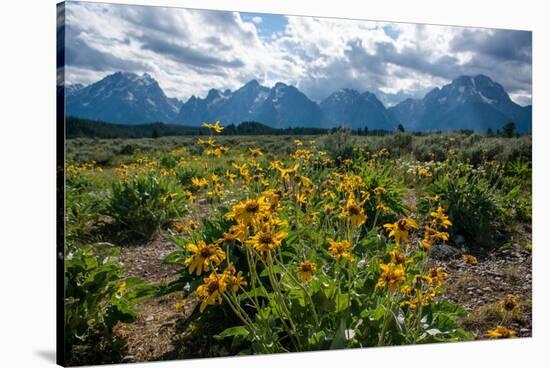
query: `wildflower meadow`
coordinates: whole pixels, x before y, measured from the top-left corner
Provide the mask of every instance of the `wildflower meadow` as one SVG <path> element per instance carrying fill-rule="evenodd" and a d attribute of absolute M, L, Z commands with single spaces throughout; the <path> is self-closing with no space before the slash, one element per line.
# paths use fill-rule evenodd
<path fill-rule="evenodd" d="M 142 139 L 69 139 L 66 146 L 65 189 L 65 307 L 66 353 L 70 363 L 84 364 L 293 352 L 462 341 L 530 336 L 531 178 L 531 136 L 506 137 L 486 136 L 471 132 L 413 135 L 402 131 L 382 136 L 356 136 L 342 129 L 316 136 L 225 136 L 223 122 L 204 123 L 209 135 Z"/>

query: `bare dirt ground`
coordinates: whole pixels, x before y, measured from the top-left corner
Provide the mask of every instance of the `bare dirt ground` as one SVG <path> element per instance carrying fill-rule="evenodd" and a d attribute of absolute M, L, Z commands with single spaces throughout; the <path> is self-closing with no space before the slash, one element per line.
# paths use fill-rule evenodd
<path fill-rule="evenodd" d="M 468 265 L 461 258 L 444 262 L 434 262 L 434 264 L 443 266 L 449 274 L 446 284 L 445 298 L 464 307 L 469 312 L 469 316 L 462 322 L 463 327 L 473 333 L 479 339 L 485 338 L 486 331 L 502 324 L 515 331 L 518 337 L 530 337 L 532 333 L 531 307 L 532 303 L 532 261 L 531 252 L 518 245 L 508 249 L 490 252 L 484 255 L 478 255 L 478 265 Z M 503 320 L 499 312 L 499 302 L 508 295 L 513 295 L 519 297 L 520 310 L 510 321 Z"/>
<path fill-rule="evenodd" d="M 136 362 L 156 360 L 160 360 L 174 349 L 172 343 L 177 337 L 178 332 L 176 327 L 179 320 L 189 315 L 192 310 L 177 310 L 176 305 L 182 298 L 181 292 L 150 299 L 138 306 L 139 319 L 131 324 L 120 324 L 116 327 L 115 334 L 128 340 L 125 353 L 124 362 Z M 178 278 L 178 266 L 162 264 L 162 260 L 173 251 L 177 249 L 176 245 L 164 239 L 160 234 L 156 239 L 147 244 L 122 248 L 120 259 L 125 265 L 125 271 L 128 276 L 136 276 L 156 286 L 165 285 Z"/>

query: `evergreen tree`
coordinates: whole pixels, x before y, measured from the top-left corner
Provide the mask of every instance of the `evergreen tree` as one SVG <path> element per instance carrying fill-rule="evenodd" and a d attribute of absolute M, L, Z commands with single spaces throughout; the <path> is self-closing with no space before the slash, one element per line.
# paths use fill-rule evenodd
<path fill-rule="evenodd" d="M 514 134 L 516 127 L 514 122 L 507 122 L 502 128 L 502 132 L 504 137 L 511 138 L 515 135 Z"/>

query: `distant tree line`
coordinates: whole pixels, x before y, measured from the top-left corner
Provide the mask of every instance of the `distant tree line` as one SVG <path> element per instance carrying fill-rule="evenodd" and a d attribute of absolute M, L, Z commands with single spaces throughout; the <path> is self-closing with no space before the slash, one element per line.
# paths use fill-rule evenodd
<path fill-rule="evenodd" d="M 193 136 L 210 134 L 207 129 L 199 126 L 189 126 L 159 123 L 161 122 L 135 125 L 116 124 L 68 116 L 66 120 L 66 138 L 76 138 L 80 137 L 99 138 L 156 138 L 166 136 Z M 352 135 L 363 136 L 381 136 L 404 133 L 406 128 L 400 123 L 395 130 L 371 129 L 367 127 L 355 129 L 346 128 L 341 126 L 332 128 L 295 127 L 289 128 L 273 128 L 255 121 L 246 121 L 237 125 L 229 123 L 220 134 L 229 136 L 234 135 L 322 135 L 335 132 L 339 130 L 348 130 Z M 511 137 L 518 136 L 514 122 L 508 122 L 495 132 L 488 128 L 484 135 L 492 137 Z M 416 132 L 412 131 L 408 133 L 417 136 L 432 134 L 443 134 L 448 132 L 439 131 L 427 132 Z M 457 130 L 455 132 L 469 135 L 473 134 L 474 130 Z"/>
<path fill-rule="evenodd" d="M 91 120 L 74 117 L 67 117 L 65 123 L 65 132 L 66 138 L 76 138 L 80 137 L 99 138 L 154 138 L 164 136 L 199 135 L 209 134 L 207 128 L 175 125 L 171 125 L 162 123 L 155 123 L 135 125 L 114 124 L 100 121 Z"/>

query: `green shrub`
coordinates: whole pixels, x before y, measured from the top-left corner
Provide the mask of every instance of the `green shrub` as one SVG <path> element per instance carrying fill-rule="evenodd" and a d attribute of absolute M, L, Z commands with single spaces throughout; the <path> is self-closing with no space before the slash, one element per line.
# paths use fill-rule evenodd
<path fill-rule="evenodd" d="M 451 235 L 461 234 L 478 246 L 487 246 L 494 243 L 498 225 L 506 216 L 497 190 L 485 179 L 468 164 L 456 163 L 447 163 L 447 168 L 438 172 L 432 184 L 427 187 L 427 192 L 432 196 L 438 196 L 453 223 Z M 419 202 L 419 210 L 425 213 L 427 208 L 425 199 Z"/>
<path fill-rule="evenodd" d="M 79 189 L 67 188 L 65 194 L 65 214 L 66 222 L 65 235 L 67 240 L 82 243 L 92 242 L 99 240 L 100 234 L 99 219 L 101 215 L 105 210 L 107 197 L 101 192 L 96 192 L 92 191 L 80 193 Z"/>
<path fill-rule="evenodd" d="M 335 131 L 330 133 L 323 137 L 322 142 L 322 146 L 324 150 L 328 152 L 331 158 L 338 161 L 342 161 L 353 157 L 353 147 L 351 134 L 350 130 L 344 129 L 339 129 Z"/>
<path fill-rule="evenodd" d="M 195 177 L 201 178 L 205 177 L 205 172 L 197 168 L 187 167 L 180 168 L 182 167 L 176 169 L 176 177 L 178 181 L 184 188 L 190 186 L 192 182 L 192 178 Z"/>
<path fill-rule="evenodd" d="M 399 133 L 391 135 L 385 136 L 382 142 L 382 146 L 388 150 L 392 155 L 394 157 L 398 157 L 412 152 L 413 147 L 412 143 L 413 139 L 412 135 L 409 133 Z"/>
<path fill-rule="evenodd" d="M 124 342 L 114 338 L 112 332 L 115 325 L 119 322 L 129 323 L 134 321 L 137 316 L 134 307 L 138 302 L 153 295 L 155 289 L 138 278 L 124 278 L 121 268 L 121 264 L 117 259 L 118 249 L 106 244 L 79 246 L 70 244 L 66 251 L 64 264 L 65 286 L 65 310 L 64 314 L 65 332 L 65 345 L 68 361 L 78 363 L 80 355 L 86 354 L 88 350 L 93 350 L 94 358 L 98 354 L 112 355 L 116 356 Z"/>
<path fill-rule="evenodd" d="M 413 146 L 412 154 L 415 159 L 419 161 L 425 162 L 434 161 L 439 161 L 437 162 L 444 161 L 447 157 L 447 152 L 445 148 L 438 144 L 419 143 Z"/>
<path fill-rule="evenodd" d="M 179 217 L 185 208 L 183 195 L 176 192 L 174 181 L 167 177 L 157 177 L 151 174 L 139 174 L 125 180 L 115 182 L 112 187 L 112 193 L 106 213 L 115 219 L 118 227 L 129 237 L 139 240 L 149 240 L 156 234 L 159 229 L 170 224 L 172 220 Z"/>

